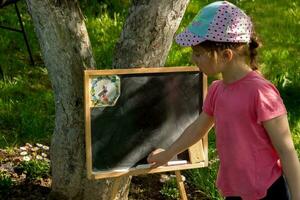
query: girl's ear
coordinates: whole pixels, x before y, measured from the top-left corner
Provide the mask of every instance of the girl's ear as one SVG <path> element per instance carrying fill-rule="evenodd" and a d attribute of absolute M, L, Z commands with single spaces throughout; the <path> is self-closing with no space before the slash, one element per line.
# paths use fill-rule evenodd
<path fill-rule="evenodd" d="M 230 62 L 233 58 L 233 51 L 230 49 L 225 49 L 224 51 L 223 49 L 222 55 L 225 62 Z"/>

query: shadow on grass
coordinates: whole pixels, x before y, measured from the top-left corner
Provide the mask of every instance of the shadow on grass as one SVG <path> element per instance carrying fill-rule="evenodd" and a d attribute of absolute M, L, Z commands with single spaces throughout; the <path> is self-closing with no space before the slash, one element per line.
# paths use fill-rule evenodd
<path fill-rule="evenodd" d="M 295 129 L 300 122 L 300 96 L 299 89 L 300 91 L 300 86 L 288 86 L 290 87 L 283 88 L 279 88 L 279 90 L 280 92 L 286 107 L 288 112 L 289 120 L 291 127 L 291 129 Z"/>
<path fill-rule="evenodd" d="M 12 186 L 8 188 L 1 188 L 0 191 L 0 199 L 5 200 L 9 200 L 7 199 L 14 200 L 33 200 L 31 199 L 45 200 L 47 199 L 49 194 L 51 190 L 50 187 L 39 185 L 35 183 L 25 183 L 23 184 Z"/>

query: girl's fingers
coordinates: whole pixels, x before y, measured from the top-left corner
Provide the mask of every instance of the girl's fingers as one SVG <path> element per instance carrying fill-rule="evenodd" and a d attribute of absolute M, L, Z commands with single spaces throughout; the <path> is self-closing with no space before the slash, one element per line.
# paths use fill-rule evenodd
<path fill-rule="evenodd" d="M 156 168 L 160 166 L 160 165 L 156 163 L 150 166 L 152 167 L 149 168 Z"/>
<path fill-rule="evenodd" d="M 153 160 L 153 151 L 152 154 L 151 152 L 147 158 L 147 162 L 151 164 L 151 163 L 155 162 Z"/>
<path fill-rule="evenodd" d="M 163 163 L 159 162 L 153 162 L 150 168 L 156 168 L 161 166 L 164 165 Z"/>
<path fill-rule="evenodd" d="M 149 154 L 147 158 L 147 162 L 150 163 L 150 164 L 155 162 L 155 158 L 154 158 L 156 154 L 158 154 L 164 151 L 165 150 L 160 148 L 158 149 L 157 149 L 153 151 Z"/>
<path fill-rule="evenodd" d="M 147 157 L 147 161 L 149 164 L 153 163 L 153 162 L 150 156 Z"/>

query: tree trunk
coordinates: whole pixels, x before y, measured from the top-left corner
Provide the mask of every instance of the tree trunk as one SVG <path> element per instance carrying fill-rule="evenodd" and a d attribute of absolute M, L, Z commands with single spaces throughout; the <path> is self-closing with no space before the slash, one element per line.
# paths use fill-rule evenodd
<path fill-rule="evenodd" d="M 51 147 L 52 191 L 49 199 L 65 200 L 63 199 L 93 200 L 97 199 L 106 200 L 110 199 L 114 179 L 91 181 L 86 179 L 85 162 L 84 119 L 83 106 L 83 70 L 95 67 L 91 46 L 85 24 L 77 1 L 55 0 L 44 1 L 38 0 L 26 0 L 35 28 L 42 52 L 45 64 L 47 68 L 54 92 L 56 113 L 55 128 L 52 138 Z M 119 68 L 127 68 L 135 66 L 162 66 L 165 61 L 173 39 L 174 34 L 184 13 L 188 0 L 171 0 L 167 1 L 153 0 L 134 0 L 131 10 L 115 52 L 114 67 Z M 126 200 L 128 195 L 130 181 L 130 177 L 123 177 L 118 192 L 117 200 Z"/>
<path fill-rule="evenodd" d="M 129 15 L 124 26 L 121 36 L 120 41 L 117 43 L 113 65 L 116 68 L 145 67 L 156 67 L 164 65 L 173 40 L 174 33 L 177 30 L 187 6 L 189 0 L 170 0 L 166 1 L 158 0 L 133 0 L 133 4 L 129 11 Z"/>

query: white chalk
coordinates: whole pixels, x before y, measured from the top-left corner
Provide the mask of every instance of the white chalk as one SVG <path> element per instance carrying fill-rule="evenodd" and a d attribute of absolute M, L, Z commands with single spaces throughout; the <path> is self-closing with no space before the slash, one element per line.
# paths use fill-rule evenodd
<path fill-rule="evenodd" d="M 176 165 L 187 164 L 188 163 L 187 160 L 177 160 L 173 161 L 170 161 L 166 164 L 169 166 Z"/>
<path fill-rule="evenodd" d="M 169 161 L 166 165 L 166 166 L 170 166 L 177 165 L 186 164 L 188 163 L 187 160 L 176 160 L 174 161 Z M 139 164 L 141 165 L 137 165 L 136 168 L 137 169 L 147 169 L 151 167 L 151 166 L 155 164 Z"/>

